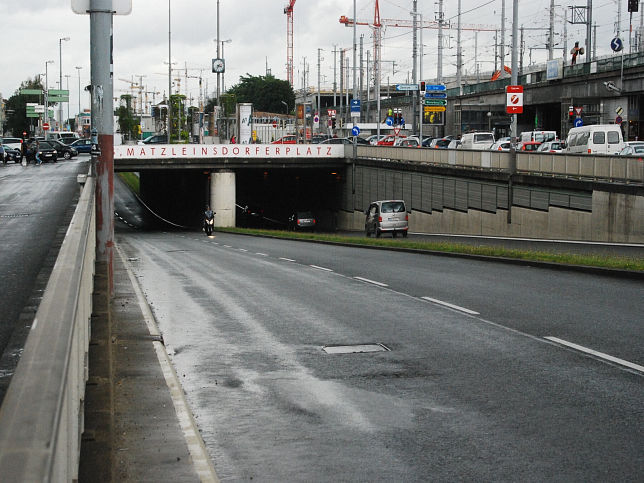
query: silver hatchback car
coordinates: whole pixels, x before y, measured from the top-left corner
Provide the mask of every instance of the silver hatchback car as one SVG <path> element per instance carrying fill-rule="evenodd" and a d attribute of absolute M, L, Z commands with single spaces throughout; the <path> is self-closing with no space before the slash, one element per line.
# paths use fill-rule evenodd
<path fill-rule="evenodd" d="M 366 216 L 365 223 L 365 232 L 367 237 L 374 233 L 376 237 L 380 237 L 382 233 L 391 233 L 395 239 L 398 233 L 402 233 L 403 237 L 407 237 L 408 231 L 408 214 L 404 200 L 387 200 L 385 201 L 376 201 L 371 203 L 365 212 Z"/>

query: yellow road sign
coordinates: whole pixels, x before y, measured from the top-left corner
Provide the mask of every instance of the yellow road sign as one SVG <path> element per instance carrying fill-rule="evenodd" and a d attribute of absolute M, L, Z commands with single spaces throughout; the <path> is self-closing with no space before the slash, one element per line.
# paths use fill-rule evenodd
<path fill-rule="evenodd" d="M 424 106 L 425 112 L 444 112 L 446 111 L 446 107 L 444 106 Z"/>

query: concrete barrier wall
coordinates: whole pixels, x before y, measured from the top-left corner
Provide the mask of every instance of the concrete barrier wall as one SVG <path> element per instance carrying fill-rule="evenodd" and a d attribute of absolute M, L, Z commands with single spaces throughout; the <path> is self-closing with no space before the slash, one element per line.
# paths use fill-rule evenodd
<path fill-rule="evenodd" d="M 619 156 L 595 155 L 573 155 L 565 153 L 535 153 L 517 152 L 517 172 L 543 175 L 635 183 L 644 183 L 644 162 L 642 158 Z M 427 149 L 392 147 L 358 146 L 357 153 L 358 158 L 371 159 L 384 159 L 393 161 L 412 162 L 467 168 L 509 171 L 511 154 L 507 152 L 498 151 Z M 352 157 L 352 146 L 347 146 L 345 152 L 348 159 Z"/>
<path fill-rule="evenodd" d="M 83 402 L 88 370 L 87 352 L 89 346 L 95 254 L 95 227 L 94 178 L 87 178 L 79 201 L 35 317 L 17 368 L 0 409 L 0 480 L 20 482 L 43 481 L 61 482 L 77 480 L 81 437 L 83 430 Z"/>

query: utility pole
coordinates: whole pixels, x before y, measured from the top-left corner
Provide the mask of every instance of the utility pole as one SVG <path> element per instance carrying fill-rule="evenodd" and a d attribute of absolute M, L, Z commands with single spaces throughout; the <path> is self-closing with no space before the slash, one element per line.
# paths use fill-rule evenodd
<path fill-rule="evenodd" d="M 505 16 L 506 18 L 505 0 L 502 0 L 501 29 L 500 52 L 500 65 L 499 69 L 501 73 L 501 76 L 503 76 L 505 71 L 504 69 L 505 65 Z"/>
<path fill-rule="evenodd" d="M 554 13 L 555 9 L 555 0 L 550 0 L 550 20 L 549 29 L 548 52 L 548 60 L 553 60 L 554 56 L 554 21 L 555 17 Z"/>
<path fill-rule="evenodd" d="M 113 119 L 113 95 L 111 54 L 113 13 L 112 0 L 90 0 L 90 46 L 92 107 L 91 111 L 93 138 L 95 132 L 100 153 L 96 169 L 96 240 L 97 260 L 106 263 L 108 275 L 108 293 L 113 296 L 114 204 L 113 195 L 114 183 L 113 136 L 114 132 Z"/>
<path fill-rule="evenodd" d="M 317 102 L 318 124 L 318 133 L 320 130 L 321 108 L 321 91 L 320 93 L 321 87 L 321 53 L 322 49 L 318 47 L 318 89 Z"/>
<path fill-rule="evenodd" d="M 442 83 L 442 68 L 443 46 L 443 31 L 444 13 L 443 8 L 444 4 L 444 0 L 439 0 L 439 4 L 438 23 L 439 26 L 438 31 L 438 48 L 437 71 L 437 83 L 440 84 Z"/>
<path fill-rule="evenodd" d="M 462 63 L 461 40 L 461 0 L 458 0 L 457 28 L 457 52 L 456 57 L 457 65 L 457 82 L 460 96 L 462 93 Z"/>
<path fill-rule="evenodd" d="M 364 70 L 363 66 L 364 58 L 364 43 L 363 45 L 364 37 L 364 33 L 360 37 L 360 52 L 359 75 L 359 87 L 358 91 L 359 93 L 359 97 L 362 98 L 364 91 Z M 368 94 L 367 97 L 368 99 Z"/>
<path fill-rule="evenodd" d="M 563 53 L 564 65 L 566 64 L 566 60 L 568 55 L 567 42 L 567 26 L 568 22 L 567 17 L 567 9 L 568 8 L 564 7 L 564 11 L 563 44 Z"/>
<path fill-rule="evenodd" d="M 168 143 L 172 143 L 171 135 L 172 127 L 172 108 L 171 104 L 172 86 L 172 71 L 171 48 L 171 0 L 168 0 L 168 86 L 167 109 L 167 125 L 166 129 L 167 133 L 167 139 Z"/>
<path fill-rule="evenodd" d="M 412 21 L 413 28 L 412 43 L 412 83 L 418 85 L 417 68 L 417 61 L 418 57 L 417 44 L 417 0 L 413 0 Z M 415 107 L 419 95 L 418 88 L 411 92 L 412 111 L 413 115 L 412 122 L 412 133 L 416 130 L 418 116 Z"/>
<path fill-rule="evenodd" d="M 334 100 L 333 102 L 334 108 L 337 104 L 337 51 L 337 45 L 334 45 L 334 49 L 333 52 L 334 56 L 333 67 L 333 98 Z"/>
<path fill-rule="evenodd" d="M 588 62 L 592 61 L 591 55 L 592 51 L 592 43 L 593 45 L 592 38 L 592 0 L 587 0 L 587 12 L 586 23 L 587 21 L 586 30 L 586 46 L 587 44 L 586 53 L 586 57 Z"/>

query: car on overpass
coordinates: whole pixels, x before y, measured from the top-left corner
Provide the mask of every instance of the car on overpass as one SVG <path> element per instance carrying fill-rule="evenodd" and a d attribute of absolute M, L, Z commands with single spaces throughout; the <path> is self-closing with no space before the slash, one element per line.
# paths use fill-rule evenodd
<path fill-rule="evenodd" d="M 91 139 L 78 139 L 68 146 L 72 147 L 77 150 L 78 153 L 91 153 L 92 143 Z"/>
<path fill-rule="evenodd" d="M 296 144 L 297 142 L 297 137 L 294 133 L 290 135 L 286 135 L 272 142 L 271 144 Z"/>
<path fill-rule="evenodd" d="M 151 144 L 168 144 L 168 139 L 166 134 L 156 134 L 150 136 L 143 140 L 141 140 L 136 143 L 140 145 Z"/>
<path fill-rule="evenodd" d="M 538 147 L 537 152 L 560 153 L 565 149 L 565 142 L 560 140 L 555 140 L 553 141 L 548 141 L 543 143 Z"/>
<path fill-rule="evenodd" d="M 633 156 L 640 157 L 644 156 L 644 144 L 633 144 L 635 145 L 630 145 L 625 147 L 619 154 L 621 156 Z"/>
<path fill-rule="evenodd" d="M 397 136 L 395 135 L 387 135 L 386 137 L 379 141 L 377 143 L 378 146 L 393 146 L 397 139 L 407 137 L 404 135 Z"/>

